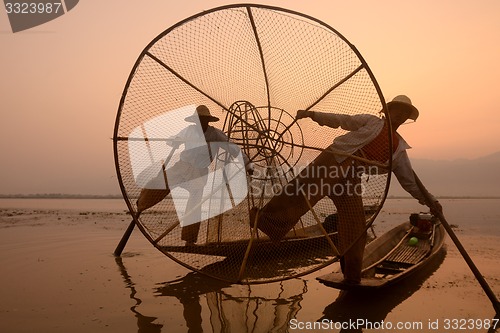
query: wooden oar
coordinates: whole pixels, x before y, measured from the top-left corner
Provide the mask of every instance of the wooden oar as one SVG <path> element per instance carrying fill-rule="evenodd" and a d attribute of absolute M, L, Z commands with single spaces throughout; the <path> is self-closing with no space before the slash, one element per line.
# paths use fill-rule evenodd
<path fill-rule="evenodd" d="M 496 312 L 497 317 L 500 313 L 500 304 L 496 296 L 476 266 L 459 240 L 444 216 L 443 211 L 438 210 L 435 203 L 431 198 L 431 196 L 423 184 L 414 172 L 414 176 L 418 186 L 424 195 L 427 202 L 432 211 L 432 213 L 437 215 L 450 237 L 456 246 L 471 270 L 486 294 L 490 300 Z"/>
<path fill-rule="evenodd" d="M 141 211 L 138 211 L 133 218 L 121 239 L 114 252 L 115 257 L 116 256 L 120 256 L 127 242 L 130 237 L 132 232 L 134 229 L 136 222 L 140 215 Z M 169 162 L 177 148 L 173 147 L 167 158 L 163 164 L 163 170 L 165 167 Z"/>
<path fill-rule="evenodd" d="M 182 216 L 183 220 L 186 220 L 187 217 L 191 215 L 205 203 L 209 199 L 213 198 L 213 194 L 218 192 L 220 190 L 225 186 L 229 188 L 229 182 L 243 170 L 239 168 L 238 172 L 237 172 L 227 179 L 227 182 L 221 183 L 217 187 L 204 197 L 202 197 L 200 201 Z M 178 221 L 170 227 L 163 233 L 159 237 L 155 239 L 153 243 L 156 244 L 170 233 L 177 225 L 182 224 Z M 234 197 L 230 202 L 234 203 Z M 235 206 L 233 203 L 233 208 Z"/>
<path fill-rule="evenodd" d="M 135 226 L 135 218 L 134 218 L 129 225 L 121 239 L 116 248 L 114 252 L 114 255 L 117 257 L 121 256 L 121 254 Z M 137 219 L 139 214 L 137 214 L 136 217 Z"/>

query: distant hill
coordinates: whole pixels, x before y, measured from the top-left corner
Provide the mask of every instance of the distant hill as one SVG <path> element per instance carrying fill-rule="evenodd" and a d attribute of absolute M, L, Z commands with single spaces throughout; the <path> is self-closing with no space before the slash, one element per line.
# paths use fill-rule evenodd
<path fill-rule="evenodd" d="M 500 197 L 500 152 L 498 152 L 487 156 L 475 159 L 440 160 L 414 159 L 411 160 L 414 169 L 417 174 L 429 191 L 436 196 L 442 196 L 465 197 L 469 196 L 478 197 Z M 395 177 L 391 178 L 391 188 L 388 196 L 407 196 L 408 194 L 400 186 Z"/>

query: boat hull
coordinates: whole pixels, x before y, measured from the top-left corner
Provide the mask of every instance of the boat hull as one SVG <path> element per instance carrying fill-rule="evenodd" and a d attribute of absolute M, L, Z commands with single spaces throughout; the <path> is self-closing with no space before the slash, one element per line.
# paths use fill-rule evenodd
<path fill-rule="evenodd" d="M 409 222 L 400 225 L 392 229 L 380 237 L 374 240 L 366 246 L 363 261 L 363 276 L 359 284 L 345 283 L 342 272 L 334 272 L 318 277 L 317 280 L 327 286 L 338 289 L 347 290 L 377 289 L 386 287 L 406 278 L 415 272 L 421 269 L 434 259 L 443 246 L 445 237 L 445 232 L 444 227 L 440 224 L 434 225 L 433 236 L 427 238 L 421 237 L 416 245 L 410 245 L 408 240 L 414 236 L 412 226 Z"/>

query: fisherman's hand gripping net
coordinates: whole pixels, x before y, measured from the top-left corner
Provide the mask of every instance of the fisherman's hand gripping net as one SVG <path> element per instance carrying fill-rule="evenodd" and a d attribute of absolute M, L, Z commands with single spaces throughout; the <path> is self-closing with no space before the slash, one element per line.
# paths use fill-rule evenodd
<path fill-rule="evenodd" d="M 386 109 L 382 94 L 369 68 L 356 49 L 334 29 L 312 17 L 280 8 L 255 5 L 230 5 L 203 12 L 178 23 L 157 36 L 141 53 L 127 81 L 117 115 L 114 136 L 115 161 L 122 192 L 134 220 L 148 240 L 168 257 L 189 268 L 222 280 L 239 283 L 260 283 L 281 280 L 306 274 L 334 262 L 358 240 L 364 241 L 363 234 L 378 212 L 386 196 L 390 175 L 391 135 L 387 127 L 377 129 L 386 138 L 381 148 L 387 161 L 377 161 L 357 151 L 337 151 L 330 146 L 334 140 L 343 141 L 343 147 L 356 147 L 363 138 L 347 135 L 359 131 L 344 125 L 322 126 L 310 118 L 295 120 L 296 110 L 310 110 L 347 116 L 361 116 L 383 121 Z M 202 104 L 208 107 L 212 129 L 202 130 L 202 113 L 196 108 Z M 361 226 L 353 222 L 361 217 Z"/>

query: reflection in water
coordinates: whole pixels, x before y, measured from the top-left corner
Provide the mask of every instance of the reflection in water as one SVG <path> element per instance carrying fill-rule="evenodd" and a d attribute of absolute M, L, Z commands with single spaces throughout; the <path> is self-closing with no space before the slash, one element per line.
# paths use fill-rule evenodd
<path fill-rule="evenodd" d="M 136 296 L 137 293 L 135 289 L 135 286 L 124 265 L 121 257 L 115 257 L 116 262 L 122 275 L 127 288 L 130 289 L 130 298 L 136 302 L 130 309 L 134 314 L 137 319 L 138 331 L 140 333 L 150 333 L 161 332 L 162 325 L 153 323 L 158 317 L 150 317 L 142 315 L 136 308 L 142 303 L 142 300 Z"/>
<path fill-rule="evenodd" d="M 293 279 L 277 283 L 249 286 L 232 284 L 208 277 L 199 273 L 192 272 L 179 279 L 158 284 L 154 292 L 155 297 L 174 297 L 182 304 L 184 320 L 189 332 L 195 333 L 204 332 L 203 319 L 209 319 L 209 332 L 222 333 L 236 332 L 241 333 L 249 333 L 288 332 L 290 320 L 297 317 L 304 296 L 307 291 L 306 281 L 299 279 Z M 395 285 L 378 291 L 368 292 L 341 292 L 336 300 L 324 309 L 324 315 L 318 321 L 328 320 L 334 322 L 343 323 L 362 318 L 372 323 L 378 323 L 384 320 L 394 308 L 415 293 L 443 262 L 446 252 L 442 250 L 427 267 Z M 136 302 L 130 309 L 137 319 L 138 332 L 152 333 L 162 331 L 163 325 L 153 323 L 159 318 L 143 315 L 137 310 L 142 301 L 138 296 L 132 278 L 127 272 L 121 258 L 115 258 L 127 288 L 130 289 L 130 298 Z M 343 329 L 339 332 L 363 332 L 363 327 L 356 330 Z M 202 313 L 208 309 L 208 313 Z"/>
<path fill-rule="evenodd" d="M 183 315 L 189 332 L 203 332 L 202 325 L 202 307 L 200 301 L 200 296 L 206 294 L 219 292 L 222 288 L 230 286 L 229 283 L 207 277 L 197 273 L 189 273 L 184 277 L 174 281 L 164 283 L 156 289 L 155 296 L 168 296 L 177 298 L 183 306 Z"/>
<path fill-rule="evenodd" d="M 236 332 L 241 333 L 250 333 L 287 332 L 288 324 L 291 319 L 296 317 L 301 308 L 300 302 L 307 291 L 306 280 L 294 279 L 276 283 L 261 285 L 231 285 L 230 283 L 211 278 L 199 273 L 192 272 L 180 279 L 159 284 L 155 291 L 155 297 L 175 297 L 183 305 L 183 315 L 188 331 L 194 333 L 203 332 L 202 319 L 208 317 L 210 321 L 211 332 L 220 333 Z M 134 300 L 136 304 L 130 308 L 137 320 L 138 332 L 160 332 L 163 325 L 153 323 L 157 318 L 142 315 L 137 309 L 142 302 L 138 296 L 131 278 L 128 274 L 121 258 L 115 258 L 126 285 L 130 291 L 130 298 Z M 202 316 L 204 300 L 209 311 L 209 315 Z"/>
<path fill-rule="evenodd" d="M 223 333 L 236 332 L 247 333 L 287 332 L 288 322 L 295 317 L 301 308 L 300 303 L 307 290 L 306 281 L 297 279 L 272 284 L 252 286 L 233 285 L 209 278 L 198 273 L 189 273 L 179 281 L 167 283 L 157 289 L 160 296 L 169 296 L 178 298 L 184 307 L 184 318 L 190 332 L 203 332 L 201 324 L 201 312 L 200 295 L 205 295 L 210 315 L 211 332 Z"/>
<path fill-rule="evenodd" d="M 393 309 L 415 293 L 430 276 L 437 270 L 444 260 L 446 254 L 443 248 L 430 263 L 424 268 L 406 279 L 401 281 L 393 286 L 369 292 L 365 291 L 342 291 L 336 300 L 325 308 L 323 315 L 318 321 L 327 320 L 339 323 L 344 323 L 361 318 L 371 323 L 381 323 Z M 339 332 L 363 332 L 362 328 L 356 329 L 344 329 Z"/>

